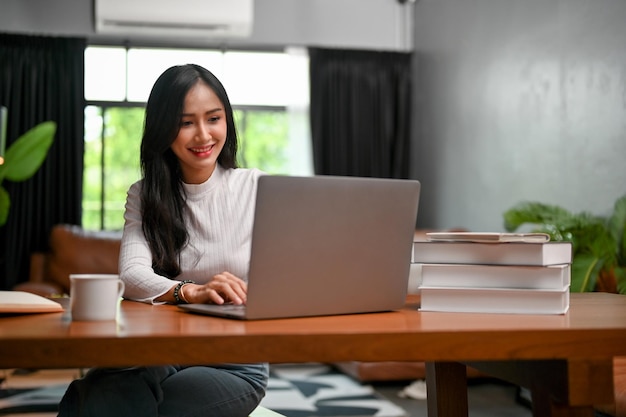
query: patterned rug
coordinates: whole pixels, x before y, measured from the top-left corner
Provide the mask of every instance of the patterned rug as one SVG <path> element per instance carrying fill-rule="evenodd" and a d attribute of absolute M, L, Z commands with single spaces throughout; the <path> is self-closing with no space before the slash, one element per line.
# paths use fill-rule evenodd
<path fill-rule="evenodd" d="M 405 411 L 375 392 L 371 386 L 364 386 L 329 365 L 313 363 L 311 364 L 290 364 L 272 365 L 270 379 L 266 396 L 260 405 L 289 417 L 406 417 Z M 73 378 L 79 377 L 78 370 L 46 370 L 19 374 L 10 374 L 5 371 L 0 375 L 0 379 L 5 379 L 5 383 L 0 385 L 0 415 L 11 416 L 27 413 L 39 412 L 42 417 L 55 415 L 56 406 Z M 34 417 L 34 414 L 22 414 L 25 417 Z"/>
<path fill-rule="evenodd" d="M 57 405 L 70 382 L 74 379 L 80 377 L 80 369 L 61 369 L 57 370 L 0 370 L 0 416 L 41 417 L 56 416 Z"/>
<path fill-rule="evenodd" d="M 284 365 L 272 365 L 270 379 L 266 396 L 260 405 L 289 417 L 342 417 L 346 416 L 357 417 L 373 416 L 386 417 L 406 417 L 406 412 L 391 402 L 376 393 L 372 387 L 362 385 L 350 377 L 325 364 L 286 364 Z"/>

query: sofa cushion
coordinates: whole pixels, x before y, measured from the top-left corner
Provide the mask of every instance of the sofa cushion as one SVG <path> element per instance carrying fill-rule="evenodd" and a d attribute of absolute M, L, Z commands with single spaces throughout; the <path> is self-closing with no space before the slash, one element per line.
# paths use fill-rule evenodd
<path fill-rule="evenodd" d="M 49 242 L 50 248 L 50 254 L 48 258 L 47 275 L 46 279 L 59 284 L 68 294 L 70 289 L 69 275 L 77 273 L 93 273 L 118 274 L 118 264 L 121 241 L 121 232 L 88 231 L 74 225 L 57 225 L 52 228 Z"/>

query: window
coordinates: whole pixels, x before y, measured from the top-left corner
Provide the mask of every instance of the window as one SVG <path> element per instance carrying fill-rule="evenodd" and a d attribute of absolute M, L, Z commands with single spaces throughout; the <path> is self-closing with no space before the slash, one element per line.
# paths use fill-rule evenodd
<path fill-rule="evenodd" d="M 308 124 L 308 59 L 305 51 L 295 49 L 284 52 L 258 52 L 148 48 L 133 48 L 94 46 L 87 48 L 85 54 L 85 144 L 82 224 L 85 229 L 120 230 L 123 226 L 123 216 L 126 193 L 131 184 L 140 178 L 139 155 L 145 104 L 156 78 L 169 66 L 193 62 L 210 69 L 224 84 L 232 104 L 239 137 L 239 165 L 245 167 L 255 167 L 272 174 L 309 175 L 313 173 Z"/>

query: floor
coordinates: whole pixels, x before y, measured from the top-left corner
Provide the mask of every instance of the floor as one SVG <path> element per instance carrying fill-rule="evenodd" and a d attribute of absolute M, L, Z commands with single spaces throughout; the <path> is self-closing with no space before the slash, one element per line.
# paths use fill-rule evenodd
<path fill-rule="evenodd" d="M 533 416 L 530 408 L 522 404 L 523 400 L 517 401 L 517 387 L 495 380 L 486 379 L 469 382 L 468 389 L 469 417 L 528 417 Z M 389 400 L 403 409 L 407 412 L 406 417 L 427 417 L 426 400 L 418 400 L 410 398 L 401 398 L 397 395 L 407 386 L 407 382 L 372 383 L 378 393 L 384 396 Z"/>
<path fill-rule="evenodd" d="M 516 387 L 493 381 L 484 381 L 470 384 L 468 388 L 469 417 L 530 417 L 532 414 L 529 408 L 516 401 Z M 397 394 L 406 387 L 407 382 L 398 382 L 396 383 L 381 383 L 373 384 L 376 391 L 406 411 L 406 417 L 427 417 L 426 400 L 417 400 L 409 398 L 400 398 Z M 35 413 L 33 414 L 6 415 L 3 417 L 55 417 L 57 413 Z"/>
<path fill-rule="evenodd" d="M 516 400 L 516 387 L 504 383 L 497 380 L 472 378 L 468 383 L 469 417 L 528 417 L 532 415 L 530 409 Z M 411 398 L 400 398 L 399 393 L 403 391 L 410 385 L 412 381 L 401 381 L 397 382 L 370 383 L 377 392 L 406 411 L 406 417 L 427 417 L 426 399 L 419 400 Z M 53 383 L 59 380 L 69 380 L 79 376 L 72 373 L 76 370 L 47 370 L 38 372 L 38 383 Z M 25 387 L 29 385 L 31 378 L 28 374 L 21 376 L 13 376 L 12 380 L 15 387 Z M 26 414 L 14 414 L 4 415 L 4 417 L 55 417 L 56 413 L 31 413 Z M 425 385 L 417 383 L 418 390 L 412 391 L 416 394 L 425 392 Z"/>

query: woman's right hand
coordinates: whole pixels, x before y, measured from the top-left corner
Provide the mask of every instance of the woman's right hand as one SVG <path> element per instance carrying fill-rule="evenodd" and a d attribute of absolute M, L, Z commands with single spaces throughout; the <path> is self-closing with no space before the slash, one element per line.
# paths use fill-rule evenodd
<path fill-rule="evenodd" d="M 182 298 L 189 303 L 208 303 L 219 304 L 230 303 L 238 305 L 246 303 L 247 293 L 247 283 L 240 278 L 227 271 L 214 275 L 206 284 L 186 284 L 181 288 L 182 294 Z"/>

